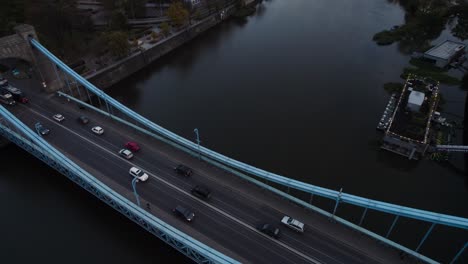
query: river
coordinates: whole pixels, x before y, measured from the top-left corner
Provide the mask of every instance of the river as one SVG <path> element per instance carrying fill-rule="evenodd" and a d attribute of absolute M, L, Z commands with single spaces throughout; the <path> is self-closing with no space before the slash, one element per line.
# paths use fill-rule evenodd
<path fill-rule="evenodd" d="M 375 129 L 389 96 L 381 87 L 385 82 L 398 81 L 402 68 L 408 64 L 409 56 L 399 52 L 396 45 L 380 47 L 371 40 L 374 33 L 404 22 L 404 12 L 399 6 L 383 0 L 269 0 L 264 0 L 255 14 L 244 21 L 230 21 L 218 26 L 109 89 L 108 93 L 144 116 L 186 138 L 194 139 L 193 129 L 198 127 L 203 145 L 244 162 L 273 172 L 321 186 L 365 197 L 427 210 L 468 217 L 468 194 L 465 175 L 431 161 L 411 162 L 397 155 L 381 151 L 379 147 L 380 135 Z M 13 256 L 20 260 L 15 263 L 27 263 L 33 260 L 46 260 L 50 263 L 62 263 L 64 259 L 80 262 L 154 263 L 168 256 L 175 262 L 188 261 L 172 250 L 43 164 L 11 145 L 0 152 L 6 176 L 0 178 L 0 200 L 5 216 L 0 222 L 9 242 L 0 251 L 0 258 Z M 451 258 L 461 246 L 462 237 L 454 231 L 436 228 L 433 236 L 422 249 L 422 253 L 443 261 Z M 403 220 L 401 226 L 397 226 L 391 238 L 408 243 L 414 249 L 429 226 Z M 462 116 L 465 94 L 456 87 L 442 87 L 447 102 L 447 111 Z M 382 234 L 393 220 L 376 214 L 369 216 L 367 227 Z M 16 164 L 32 164 L 19 172 Z M 407 237 L 407 230 L 415 230 L 416 236 Z M 28 219 L 36 219 L 37 223 L 30 223 Z M 375 223 L 385 218 L 386 223 Z"/>

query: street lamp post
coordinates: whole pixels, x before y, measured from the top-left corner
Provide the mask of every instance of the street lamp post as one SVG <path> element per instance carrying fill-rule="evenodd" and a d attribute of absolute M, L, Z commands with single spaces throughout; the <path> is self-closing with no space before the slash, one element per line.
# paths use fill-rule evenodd
<path fill-rule="evenodd" d="M 201 160 L 200 148 L 200 144 L 199 133 L 197 128 L 195 128 L 194 131 L 196 135 L 196 139 L 198 147 L 199 160 Z"/>
<path fill-rule="evenodd" d="M 139 207 L 140 207 L 140 202 L 139 197 L 136 190 L 136 182 L 138 182 L 138 178 L 134 178 L 132 181 L 132 185 L 135 197 L 136 197 L 136 200 Z"/>

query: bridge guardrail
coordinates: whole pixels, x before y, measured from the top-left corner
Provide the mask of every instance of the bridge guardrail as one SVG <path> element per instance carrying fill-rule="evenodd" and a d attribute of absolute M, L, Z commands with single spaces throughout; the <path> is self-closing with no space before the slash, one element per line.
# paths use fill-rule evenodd
<path fill-rule="evenodd" d="M 225 156 L 202 146 L 199 147 L 194 143 L 156 124 L 133 111 L 103 92 L 71 69 L 64 63 L 51 53 L 36 40 L 31 38 L 30 43 L 38 49 L 64 71 L 76 79 L 79 83 L 98 96 L 103 99 L 107 106 L 109 104 L 132 118 L 148 128 L 177 143 L 193 151 L 198 152 L 209 158 L 227 165 L 231 167 L 284 186 L 292 188 L 312 194 L 374 210 L 438 224 L 465 229 L 468 229 L 468 219 L 460 217 L 426 211 L 365 198 L 332 190 L 306 183 L 263 170 Z"/>
<path fill-rule="evenodd" d="M 0 106 L 0 114 L 29 139 L 27 139 L 0 123 L 0 133 L 16 144 L 25 149 L 57 170 L 73 180 L 96 196 L 152 233 L 156 235 L 163 236 L 158 232 L 163 232 L 165 236 L 184 245 L 184 249 L 178 248 L 176 243 L 168 243 L 173 247 L 195 260 L 206 263 L 239 263 L 239 262 L 205 245 L 166 223 L 153 215 L 148 213 L 130 201 L 101 182 L 65 156 L 14 116 L 2 106 Z M 76 176 L 83 181 L 77 182 L 71 176 Z M 111 198 L 111 202 L 104 198 Z M 191 255 L 183 250 L 188 250 Z M 61 168 L 57 165 L 64 166 Z M 92 188 L 85 188 L 88 186 Z"/>

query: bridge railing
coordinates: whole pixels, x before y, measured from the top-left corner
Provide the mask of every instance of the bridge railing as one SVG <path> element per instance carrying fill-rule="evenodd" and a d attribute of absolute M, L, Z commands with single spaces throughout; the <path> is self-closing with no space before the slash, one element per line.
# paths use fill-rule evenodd
<path fill-rule="evenodd" d="M 214 161 L 219 164 L 260 178 L 283 186 L 301 191 L 312 195 L 316 195 L 336 201 L 332 216 L 334 216 L 336 209 L 340 203 L 346 203 L 361 207 L 364 209 L 361 222 L 369 209 L 390 214 L 397 216 L 389 230 L 387 236 L 394 227 L 396 222 L 400 216 L 427 222 L 433 223 L 415 250 L 417 252 L 435 225 L 437 224 L 464 229 L 468 229 L 468 219 L 460 217 L 443 214 L 397 205 L 361 197 L 321 187 L 306 183 L 260 169 L 242 162 L 233 159 L 194 143 L 156 124 L 128 108 L 109 96 L 71 69 L 51 53 L 36 40 L 31 39 L 31 44 L 47 57 L 64 72 L 69 75 L 91 92 L 103 100 L 107 109 L 108 116 L 112 116 L 112 108 L 116 109 L 149 130 L 170 140 L 192 152 L 200 154 L 203 159 Z M 293 200 L 290 195 L 280 192 L 278 194 L 288 199 Z M 383 239 L 379 239 L 386 243 Z"/>
<path fill-rule="evenodd" d="M 2 122 L 7 122 L 7 124 L 0 123 L 0 134 L 32 154 L 63 174 L 124 215 L 181 252 L 185 255 L 200 263 L 240 263 L 231 258 L 196 240 L 149 213 L 118 193 L 114 191 L 96 178 L 83 169 L 56 149 L 41 137 L 34 132 L 2 106 L 0 106 L 0 114 L 3 118 Z"/>
<path fill-rule="evenodd" d="M 106 102 L 106 104 L 117 109 L 137 121 L 144 126 L 181 145 L 212 159 L 255 176 L 295 189 L 316 195 L 346 203 L 383 212 L 407 217 L 415 219 L 464 229 L 468 229 L 468 219 L 459 217 L 401 206 L 361 197 L 336 191 L 306 183 L 263 170 L 239 161 L 230 158 L 192 142 L 156 124 L 123 105 L 119 102 L 103 92 L 67 66 L 41 45 L 37 40 L 31 38 L 31 43 L 63 70 L 74 78 L 81 84 Z"/>

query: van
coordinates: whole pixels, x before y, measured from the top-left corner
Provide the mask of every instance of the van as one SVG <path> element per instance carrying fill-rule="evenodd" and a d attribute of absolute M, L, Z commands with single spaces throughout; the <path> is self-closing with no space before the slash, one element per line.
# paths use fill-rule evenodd
<path fill-rule="evenodd" d="M 191 189 L 191 192 L 193 195 L 203 199 L 209 199 L 211 196 L 211 191 L 205 187 L 204 186 L 196 185 L 195 187 Z"/>
<path fill-rule="evenodd" d="M 173 211 L 176 215 L 184 219 L 189 222 L 193 221 L 195 214 L 187 208 L 186 208 L 182 206 L 178 205 Z"/>

